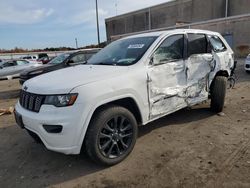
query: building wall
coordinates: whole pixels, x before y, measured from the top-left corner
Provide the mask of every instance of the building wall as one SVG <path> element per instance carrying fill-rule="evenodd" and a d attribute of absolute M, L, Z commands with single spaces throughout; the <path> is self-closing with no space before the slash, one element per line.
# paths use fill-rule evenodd
<path fill-rule="evenodd" d="M 192 23 L 209 20 L 225 17 L 225 10 L 226 0 L 177 0 L 155 6 L 111 18 L 106 19 L 106 26 L 107 40 L 110 42 L 111 36 L 142 31 L 173 26 L 179 23 Z M 231 16 L 243 14 L 250 13 L 250 0 L 228 0 L 228 16 Z"/>
<path fill-rule="evenodd" d="M 222 34 L 226 39 L 231 38 L 232 40 L 232 48 L 237 56 L 241 57 L 245 57 L 249 52 L 250 54 L 250 33 L 249 35 L 250 27 L 250 15 L 241 18 L 237 18 L 230 20 L 226 20 L 218 21 L 211 23 L 204 24 L 199 24 L 191 26 L 190 28 L 201 29 L 210 30 L 218 32 Z M 231 42 L 230 40 L 229 43 Z"/>
<path fill-rule="evenodd" d="M 242 14 L 246 14 L 250 13 L 250 0 L 229 0 L 229 11 L 228 9 L 229 16 L 233 16 Z"/>

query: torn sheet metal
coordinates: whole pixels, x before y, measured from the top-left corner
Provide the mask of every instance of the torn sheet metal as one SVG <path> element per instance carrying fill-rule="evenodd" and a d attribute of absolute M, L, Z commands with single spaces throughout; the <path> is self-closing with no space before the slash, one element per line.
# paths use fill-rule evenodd
<path fill-rule="evenodd" d="M 190 57 L 187 61 L 172 62 L 152 67 L 149 71 L 148 75 L 149 79 L 149 91 L 150 113 L 150 117 L 153 118 L 160 115 L 170 113 L 184 107 L 193 105 L 201 102 L 208 99 L 208 87 L 209 75 L 214 67 L 214 63 L 211 58 L 209 53 L 202 55 L 197 55 Z"/>

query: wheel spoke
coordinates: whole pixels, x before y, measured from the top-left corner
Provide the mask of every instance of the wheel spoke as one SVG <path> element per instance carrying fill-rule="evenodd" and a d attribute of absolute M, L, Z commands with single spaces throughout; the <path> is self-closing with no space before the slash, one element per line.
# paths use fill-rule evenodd
<path fill-rule="evenodd" d="M 108 158 L 109 157 L 115 144 L 114 143 L 113 141 L 112 144 L 107 153 Z"/>
<path fill-rule="evenodd" d="M 128 148 L 128 144 L 127 146 L 121 138 L 120 141 L 122 145 L 125 149 Z"/>
<path fill-rule="evenodd" d="M 103 151 L 110 145 L 111 141 L 112 140 L 108 140 L 104 145 L 102 145 L 100 149 Z"/>
<path fill-rule="evenodd" d="M 100 136 L 100 138 L 110 138 L 111 140 L 111 135 L 105 134 L 106 133 L 101 133 Z"/>
<path fill-rule="evenodd" d="M 121 153 L 118 143 L 115 144 L 117 149 L 118 155 L 118 157 Z"/>
<path fill-rule="evenodd" d="M 119 129 L 121 130 L 123 126 L 124 120 L 125 122 L 125 117 L 121 117 L 121 119 Z"/>
<path fill-rule="evenodd" d="M 114 122 L 114 129 L 117 129 L 118 121 L 118 116 L 116 116 L 113 118 Z"/>
<path fill-rule="evenodd" d="M 131 133 L 123 134 L 120 136 L 123 138 L 130 137 L 132 135 L 132 131 Z"/>
<path fill-rule="evenodd" d="M 121 131 L 125 131 L 129 129 L 131 126 L 129 123 L 127 126 L 121 129 Z"/>
<path fill-rule="evenodd" d="M 113 130 L 107 122 L 104 127 L 104 129 L 109 130 L 107 131 L 113 132 L 114 130 L 114 128 Z"/>

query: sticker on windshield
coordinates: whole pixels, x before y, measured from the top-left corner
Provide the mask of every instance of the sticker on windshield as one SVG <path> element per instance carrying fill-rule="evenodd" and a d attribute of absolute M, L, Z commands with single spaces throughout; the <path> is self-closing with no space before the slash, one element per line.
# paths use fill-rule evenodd
<path fill-rule="evenodd" d="M 128 49 L 139 49 L 144 47 L 144 44 L 132 44 L 128 46 Z"/>

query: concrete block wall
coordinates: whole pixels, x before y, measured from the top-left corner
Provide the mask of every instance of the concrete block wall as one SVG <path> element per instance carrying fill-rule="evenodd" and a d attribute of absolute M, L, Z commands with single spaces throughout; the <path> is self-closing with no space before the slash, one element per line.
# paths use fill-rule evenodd
<path fill-rule="evenodd" d="M 167 27 L 174 26 L 178 23 L 192 23 L 209 20 L 225 17 L 226 0 L 174 0 L 166 3 L 151 7 L 125 14 L 111 18 L 105 19 L 106 25 L 107 40 L 110 42 L 111 36 L 148 30 Z M 250 13 L 250 0 L 228 0 L 228 16 L 231 16 L 243 14 Z"/>

